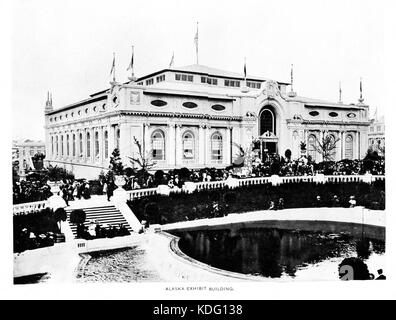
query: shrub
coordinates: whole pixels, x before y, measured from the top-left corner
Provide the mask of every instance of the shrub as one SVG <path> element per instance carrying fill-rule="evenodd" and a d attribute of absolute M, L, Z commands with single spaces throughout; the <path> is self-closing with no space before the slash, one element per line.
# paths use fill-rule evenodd
<path fill-rule="evenodd" d="M 160 170 L 157 170 L 154 175 L 154 183 L 155 185 L 159 185 L 164 183 L 164 171 Z"/>
<path fill-rule="evenodd" d="M 51 181 L 70 180 L 74 180 L 74 175 L 70 172 L 63 168 L 56 166 L 54 166 L 54 167 L 50 165 L 47 169 L 47 175 L 49 180 Z"/>
<path fill-rule="evenodd" d="M 370 278 L 370 274 L 367 266 L 363 261 L 362 259 L 354 257 L 349 257 L 351 258 L 345 258 L 339 265 L 339 273 L 340 279 L 342 276 L 341 272 L 341 267 L 344 266 L 348 266 L 352 267 L 353 271 L 353 276 L 352 280 L 369 280 Z"/>
<path fill-rule="evenodd" d="M 158 205 L 154 202 L 149 202 L 151 203 L 147 203 L 145 207 L 145 214 L 146 220 L 151 222 L 154 223 L 160 223 L 159 210 Z"/>
<path fill-rule="evenodd" d="M 84 210 L 80 209 L 75 209 L 77 210 L 73 210 L 70 214 L 70 223 L 75 224 L 82 224 L 85 222 L 86 218 L 86 214 Z"/>
<path fill-rule="evenodd" d="M 156 203 L 161 214 L 163 221 L 174 222 L 194 219 L 210 217 L 214 202 L 218 203 L 220 208 L 224 208 L 226 213 L 239 213 L 268 209 L 269 202 L 274 201 L 277 205 L 280 198 L 284 198 L 284 208 L 298 208 L 317 207 L 316 196 L 321 195 L 323 206 L 340 206 L 349 207 L 348 201 L 350 196 L 354 195 L 358 205 L 370 207 L 373 202 L 378 202 L 381 209 L 385 208 L 385 201 L 384 184 L 370 185 L 363 183 L 329 183 L 325 184 L 303 183 L 290 183 L 277 186 L 273 186 L 269 184 L 263 185 L 252 185 L 230 190 L 226 188 L 222 189 L 196 191 L 191 194 L 179 193 L 171 193 L 170 196 L 164 196 L 156 195 L 133 200 L 128 202 L 128 204 L 139 220 L 150 218 L 145 215 L 145 208 L 148 203 Z M 333 200 L 333 195 L 337 195 L 340 202 L 336 204 Z"/>
<path fill-rule="evenodd" d="M 184 181 L 188 181 L 190 180 L 191 172 L 188 168 L 184 167 L 180 169 L 179 174 L 179 178 Z"/>

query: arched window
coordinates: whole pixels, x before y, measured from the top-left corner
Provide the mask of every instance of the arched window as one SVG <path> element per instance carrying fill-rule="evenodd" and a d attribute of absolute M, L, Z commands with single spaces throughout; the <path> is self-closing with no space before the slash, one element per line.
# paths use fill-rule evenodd
<path fill-rule="evenodd" d="M 70 154 L 70 153 L 69 150 L 70 152 L 69 143 L 70 143 L 69 138 L 69 134 L 67 134 L 66 137 L 66 155 L 69 156 Z"/>
<path fill-rule="evenodd" d="M 91 133 L 87 132 L 86 137 L 86 156 L 89 157 L 91 156 L 91 152 L 89 151 L 91 151 L 90 140 L 90 134 Z"/>
<path fill-rule="evenodd" d="M 353 139 L 352 135 L 347 135 L 345 139 L 345 158 L 348 159 L 352 160 L 353 158 Z"/>
<path fill-rule="evenodd" d="M 95 132 L 95 157 L 99 157 L 99 133 L 97 132 Z"/>
<path fill-rule="evenodd" d="M 82 157 L 84 153 L 83 137 L 83 135 L 81 132 L 79 135 L 79 147 L 80 157 Z"/>
<path fill-rule="evenodd" d="M 165 138 L 164 134 L 161 130 L 157 130 L 152 134 L 151 139 L 152 151 L 153 159 L 156 160 L 164 160 L 165 158 Z"/>
<path fill-rule="evenodd" d="M 106 155 L 104 155 L 107 160 L 108 156 L 108 131 L 105 131 L 104 134 L 104 154 Z"/>
<path fill-rule="evenodd" d="M 72 136 L 72 156 L 75 157 L 76 155 L 76 136 L 74 133 Z"/>
<path fill-rule="evenodd" d="M 308 136 L 308 147 L 307 152 L 308 150 L 308 156 L 311 156 L 312 160 L 316 161 L 316 153 L 317 155 L 316 148 L 316 143 L 317 145 L 316 136 L 312 134 Z"/>
<path fill-rule="evenodd" d="M 213 134 L 211 138 L 211 159 L 214 161 L 221 162 L 223 158 L 223 144 L 222 137 L 220 133 L 217 132 Z"/>
<path fill-rule="evenodd" d="M 61 154 L 62 158 L 64 154 L 64 138 L 62 134 L 61 136 Z"/>
<path fill-rule="evenodd" d="M 121 129 L 117 128 L 116 133 L 116 147 L 119 151 L 120 149 L 120 130 Z"/>
<path fill-rule="evenodd" d="M 275 129 L 275 117 L 273 112 L 269 109 L 265 109 L 261 112 L 260 117 L 260 136 L 268 131 L 271 133 L 276 134 Z"/>
<path fill-rule="evenodd" d="M 182 138 L 183 148 L 183 159 L 188 160 L 194 160 L 195 158 L 195 142 L 193 133 L 189 131 L 188 131 L 184 133 Z"/>
<path fill-rule="evenodd" d="M 55 137 L 51 136 L 51 154 L 53 157 L 54 153 L 54 138 Z"/>

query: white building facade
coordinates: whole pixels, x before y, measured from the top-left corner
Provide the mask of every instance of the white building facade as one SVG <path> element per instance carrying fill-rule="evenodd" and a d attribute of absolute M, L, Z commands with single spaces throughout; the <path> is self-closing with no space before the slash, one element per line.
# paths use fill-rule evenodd
<path fill-rule="evenodd" d="M 247 148 L 253 140 L 259 140 L 261 150 L 283 155 L 288 148 L 292 151 L 292 159 L 300 156 L 300 142 L 306 142 L 307 152 L 316 162 L 323 160 L 313 147 L 323 136 L 329 134 L 338 140 L 334 160 L 363 158 L 368 148 L 368 107 L 361 98 L 358 104 L 335 103 L 301 97 L 293 92 L 291 84 L 263 78 L 241 75 L 196 64 L 190 66 L 162 70 L 127 83 L 112 82 L 110 89 L 93 94 L 88 99 L 54 110 L 51 100 L 47 100 L 45 115 L 46 149 L 46 164 L 61 166 L 71 171 L 78 177 L 96 178 L 100 172 L 108 169 L 110 156 L 114 148 L 119 148 L 124 166 L 132 166 L 128 157 L 135 157 L 137 153 L 134 137 L 141 143 L 144 154 L 151 154 L 156 165 L 152 170 L 182 168 L 225 167 L 231 164 L 239 149 L 238 145 Z"/>
<path fill-rule="evenodd" d="M 385 147 L 385 123 L 383 115 L 382 117 L 378 119 L 376 118 L 372 119 L 370 124 L 368 136 L 368 140 L 369 148 L 374 151 L 377 151 L 378 154 L 382 156 L 384 155 Z"/>

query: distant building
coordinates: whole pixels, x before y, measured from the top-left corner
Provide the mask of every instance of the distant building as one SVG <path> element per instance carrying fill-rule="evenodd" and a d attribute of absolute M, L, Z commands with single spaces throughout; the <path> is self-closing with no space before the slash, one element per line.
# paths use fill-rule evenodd
<path fill-rule="evenodd" d="M 231 165 L 239 150 L 236 144 L 246 148 L 253 140 L 258 141 L 261 152 L 284 154 L 287 149 L 292 150 L 292 159 L 300 156 L 300 142 L 306 142 L 307 154 L 317 161 L 321 161 L 322 157 L 314 147 L 326 133 L 338 140 L 334 160 L 363 158 L 367 150 L 369 121 L 367 104 L 363 103 L 362 92 L 357 104 L 345 104 L 341 102 L 332 102 L 298 96 L 293 90 L 293 83 L 279 82 L 266 78 L 247 75 L 212 68 L 198 64 L 189 66 L 164 69 L 124 83 L 112 82 L 110 88 L 90 95 L 87 99 L 56 109 L 52 107 L 52 97 L 48 96 L 45 108 L 46 162 L 73 171 L 76 177 L 97 177 L 101 170 L 108 169 L 110 156 L 114 148 L 119 148 L 124 165 L 131 165 L 128 157 L 136 157 L 137 153 L 134 137 L 141 143 L 144 154 L 150 154 L 155 162 L 154 170 L 160 169 L 165 170 L 184 167 L 193 168 L 215 167 L 222 168 Z"/>
<path fill-rule="evenodd" d="M 379 155 L 384 155 L 385 147 L 385 125 L 384 116 L 382 116 L 382 117 L 378 119 L 376 118 L 372 119 L 370 123 L 369 131 L 368 136 L 368 141 L 369 149 L 374 150 L 372 151 L 377 151 Z"/>
<path fill-rule="evenodd" d="M 44 141 L 38 140 L 40 141 L 35 141 L 27 139 L 23 140 L 13 142 L 13 162 L 14 158 L 19 161 L 19 173 L 21 173 L 25 170 L 30 169 L 35 169 L 33 165 L 32 157 L 33 157 L 37 154 L 41 154 L 45 155 L 45 145 Z"/>

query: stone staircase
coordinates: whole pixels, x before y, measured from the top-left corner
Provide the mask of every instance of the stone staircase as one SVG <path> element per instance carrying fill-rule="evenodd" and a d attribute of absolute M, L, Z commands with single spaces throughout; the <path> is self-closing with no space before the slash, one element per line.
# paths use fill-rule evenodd
<path fill-rule="evenodd" d="M 84 225 L 87 226 L 90 224 L 90 221 L 98 221 L 102 226 L 106 225 L 110 226 L 122 224 L 131 234 L 133 231 L 131 227 L 120 211 L 112 204 L 96 206 L 94 207 L 78 208 L 83 210 L 86 214 L 86 219 Z M 75 224 L 71 224 L 69 220 L 70 218 L 70 213 L 76 208 L 65 208 L 68 216 L 67 221 L 68 221 L 73 234 L 75 239 L 77 234 L 77 227 Z"/>

